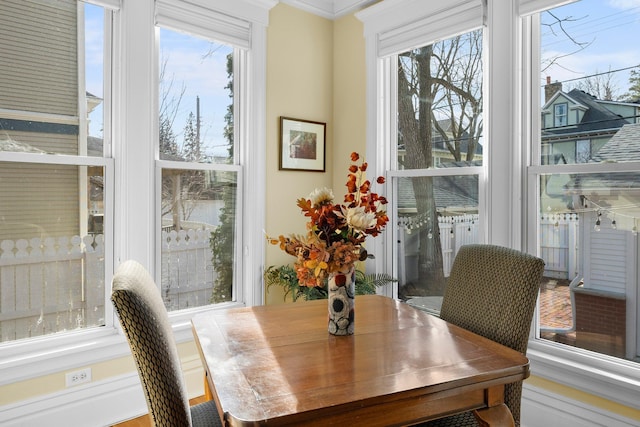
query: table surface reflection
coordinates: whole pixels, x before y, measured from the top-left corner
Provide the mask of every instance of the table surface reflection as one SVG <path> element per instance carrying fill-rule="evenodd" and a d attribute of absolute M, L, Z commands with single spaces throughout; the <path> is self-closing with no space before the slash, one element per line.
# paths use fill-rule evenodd
<path fill-rule="evenodd" d="M 444 416 L 466 410 L 489 408 L 498 412 L 498 419 L 513 419 L 503 403 L 504 384 L 524 379 L 529 375 L 528 359 L 524 355 L 383 295 L 356 296 L 356 328 L 353 336 L 332 336 L 327 331 L 327 300 L 320 300 L 290 304 L 252 307 L 217 311 L 195 316 L 192 321 L 193 331 L 204 365 L 209 386 L 225 425 L 300 425 L 403 425 Z"/>

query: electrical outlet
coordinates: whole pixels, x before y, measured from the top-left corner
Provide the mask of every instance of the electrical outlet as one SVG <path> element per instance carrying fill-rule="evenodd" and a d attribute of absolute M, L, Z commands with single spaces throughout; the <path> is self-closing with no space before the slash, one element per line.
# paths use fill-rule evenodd
<path fill-rule="evenodd" d="M 91 368 L 85 368 L 80 370 L 66 373 L 65 377 L 66 381 L 66 387 L 70 387 L 89 382 L 91 381 Z"/>

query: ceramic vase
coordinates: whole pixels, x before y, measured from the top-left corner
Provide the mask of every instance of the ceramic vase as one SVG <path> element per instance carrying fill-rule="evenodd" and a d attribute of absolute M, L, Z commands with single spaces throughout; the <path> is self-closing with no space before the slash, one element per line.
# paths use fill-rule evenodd
<path fill-rule="evenodd" d="M 354 332 L 354 308 L 355 286 L 355 267 L 352 266 L 346 273 L 342 272 L 331 273 L 328 278 L 328 312 L 329 316 L 328 323 L 328 333 L 335 335 L 352 335 Z"/>

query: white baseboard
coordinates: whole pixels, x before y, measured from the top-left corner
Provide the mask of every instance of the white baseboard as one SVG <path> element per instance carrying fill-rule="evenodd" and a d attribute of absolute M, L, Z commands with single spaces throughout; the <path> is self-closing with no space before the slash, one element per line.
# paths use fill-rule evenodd
<path fill-rule="evenodd" d="M 67 389 L 56 393 L 0 407 L 0 425 L 7 427 L 37 426 L 100 427 L 109 426 L 116 422 L 137 417 L 147 412 L 146 404 L 138 376 L 135 372 L 133 374 L 110 379 L 106 381 L 92 383 Z"/>
<path fill-rule="evenodd" d="M 555 394 L 543 389 L 529 385 L 525 382 L 523 386 L 523 392 L 521 414 L 521 427 L 549 427 L 553 426 L 572 427 L 638 427 L 638 421 L 626 418 L 618 414 L 571 399 L 566 396 Z"/>
<path fill-rule="evenodd" d="M 146 414 L 148 410 L 137 372 L 134 371 L 125 375 L 66 389 L 56 393 L 35 398 L 8 405 L 0 406 L 0 426 L 5 427 L 27 427 L 38 426 L 61 427 L 105 427 Z M 199 359 L 196 357 L 183 362 L 185 381 L 191 397 L 202 396 L 204 387 L 202 366 Z"/>
<path fill-rule="evenodd" d="M 132 373 L 104 381 L 66 389 L 60 392 L 30 400 L 0 407 L 0 424 L 4 427 L 23 427 L 41 425 L 56 427 L 104 427 L 145 414 L 148 410 L 136 371 Z M 522 412 L 522 427 L 548 427 L 552 426 L 575 427 L 638 427 L 638 422 L 608 411 L 524 383 L 523 389 Z M 185 369 L 185 378 L 192 398 L 202 394 L 203 374 L 199 360 L 182 361 Z"/>

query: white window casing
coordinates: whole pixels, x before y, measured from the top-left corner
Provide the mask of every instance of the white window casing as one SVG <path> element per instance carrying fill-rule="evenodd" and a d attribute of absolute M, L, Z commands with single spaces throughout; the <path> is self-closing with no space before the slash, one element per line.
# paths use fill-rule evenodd
<path fill-rule="evenodd" d="M 488 233 L 491 242 L 526 249 L 533 253 L 537 251 L 536 209 L 538 190 L 536 182 L 537 174 L 552 172 L 546 166 L 528 167 L 534 159 L 540 159 L 538 144 L 540 124 L 539 103 L 539 46 L 530 15 L 549 8 L 573 2 L 564 0 L 520 0 L 511 5 L 509 0 L 497 0 L 484 5 L 482 1 L 460 0 L 443 3 L 414 0 L 382 1 L 356 14 L 364 24 L 367 72 L 367 159 L 378 175 L 390 169 L 389 159 L 393 157 L 395 116 L 388 106 L 394 102 L 394 63 L 397 53 L 453 36 L 486 24 L 485 111 L 485 138 L 492 141 L 484 163 L 489 185 L 487 204 L 478 206 L 484 216 L 491 216 Z M 533 374 L 634 408 L 640 408 L 640 366 L 636 363 L 548 341 L 535 339 L 532 332 L 528 354 Z M 377 270 L 392 265 L 390 248 L 385 248 L 381 238 L 374 251 L 386 255 L 387 260 L 374 259 Z M 509 180 L 497 185 L 491 173 L 501 166 L 510 165 Z"/>
<path fill-rule="evenodd" d="M 105 195 L 105 229 L 114 231 L 113 237 L 104 237 L 110 248 L 105 260 L 105 283 L 110 284 L 114 268 L 124 259 L 137 258 L 154 271 L 156 238 L 155 203 L 157 120 L 157 86 L 154 26 L 157 21 L 171 27 L 236 46 L 235 95 L 236 163 L 229 168 L 243 171 L 238 185 L 244 217 L 241 221 L 245 228 L 238 232 L 238 256 L 243 257 L 243 266 L 237 277 L 239 304 L 254 305 L 263 303 L 262 285 L 264 210 L 266 71 L 266 31 L 270 9 L 278 3 L 273 0 L 222 0 L 213 5 L 209 1 L 195 0 L 189 2 L 166 0 L 94 0 L 86 2 L 101 5 L 114 12 L 113 28 L 105 31 L 106 43 L 114 49 L 104 65 L 114 72 L 105 88 L 105 111 L 113 111 L 113 118 L 105 120 L 105 153 L 114 157 L 43 156 L 36 161 L 34 155 L 15 153 L 0 153 L 1 161 L 40 162 L 105 166 L 105 184 L 110 189 Z M 1 344 L 0 361 L 0 386 L 130 355 L 129 348 L 114 319 L 108 284 L 105 288 L 105 327 L 91 328 Z M 188 313 L 177 313 L 172 319 L 177 341 L 193 340 L 189 321 L 194 312 L 228 307 L 232 302 L 215 306 L 202 307 Z M 247 217 L 247 212 L 251 212 L 251 221 Z M 107 146 L 112 141 L 113 151 Z"/>

